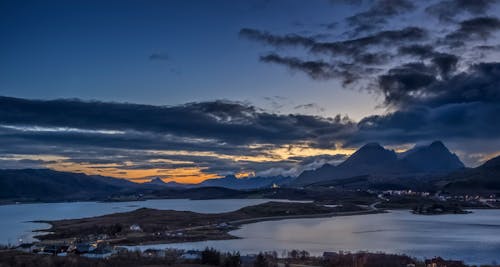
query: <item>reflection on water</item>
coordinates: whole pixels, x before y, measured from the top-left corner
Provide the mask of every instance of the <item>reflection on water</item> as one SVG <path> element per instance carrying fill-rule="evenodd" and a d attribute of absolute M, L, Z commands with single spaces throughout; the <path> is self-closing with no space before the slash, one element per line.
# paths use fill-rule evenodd
<path fill-rule="evenodd" d="M 413 256 L 422 257 L 442 256 L 447 258 L 462 259 L 469 263 L 490 263 L 495 260 L 500 262 L 500 210 L 476 210 L 473 214 L 429 216 L 414 215 L 406 211 L 392 211 L 391 213 L 327 218 L 299 219 L 263 222 L 246 225 L 231 233 L 243 239 L 159 245 L 153 247 L 173 247 L 185 249 L 202 249 L 209 246 L 228 251 L 240 250 L 243 254 L 274 250 L 278 252 L 294 249 L 305 249 L 317 255 L 325 251 L 356 251 L 363 250 L 396 253 L 405 253 Z M 245 206 L 259 204 L 270 200 L 257 200 L 241 199 L 239 200 L 155 200 L 137 202 L 103 203 L 87 202 L 9 205 L 0 206 L 0 243 L 17 243 L 17 238 L 31 239 L 31 230 L 44 228 L 48 226 L 26 222 L 33 220 L 49 220 L 86 217 L 128 211 L 143 207 L 162 209 L 187 210 L 196 212 L 215 213 L 232 211 Z M 144 249 L 152 246 L 142 246 L 138 248 Z"/>
<path fill-rule="evenodd" d="M 215 213 L 233 211 L 245 206 L 254 205 L 270 201 L 265 199 L 242 199 L 220 200 L 200 200 L 173 199 L 169 200 L 155 200 L 128 202 L 110 202 L 106 203 L 98 202 L 45 203 L 29 204 L 7 205 L 0 206 L 0 244 L 18 244 L 20 238 L 25 242 L 29 242 L 33 240 L 33 230 L 48 229 L 50 225 L 31 223 L 28 221 L 41 220 L 51 220 L 81 218 L 102 215 L 119 212 L 125 212 L 144 207 L 149 208 L 168 210 L 182 210 L 206 213 Z"/>
<path fill-rule="evenodd" d="M 172 247 L 186 249 L 202 249 L 209 246 L 228 251 L 238 250 L 244 254 L 273 250 L 278 252 L 294 249 L 304 249 L 318 255 L 325 251 L 355 251 L 366 250 L 374 252 L 381 251 L 393 253 L 403 253 L 418 257 L 425 257 L 442 256 L 448 258 L 460 259 L 472 264 L 500 262 L 500 210 L 476 210 L 473 214 L 429 216 L 415 215 L 405 211 L 395 211 L 385 214 L 366 215 L 313 219 L 298 219 L 282 221 L 273 221 L 263 222 L 246 225 L 231 233 L 243 239 L 163 245 L 154 245 L 154 247 Z M 152 246 L 141 246 L 142 250 Z"/>

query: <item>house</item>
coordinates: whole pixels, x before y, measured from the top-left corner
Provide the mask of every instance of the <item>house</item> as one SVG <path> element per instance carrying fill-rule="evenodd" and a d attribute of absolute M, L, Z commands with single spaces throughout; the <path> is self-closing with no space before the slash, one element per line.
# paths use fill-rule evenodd
<path fill-rule="evenodd" d="M 230 225 L 228 223 L 222 222 L 224 223 L 221 223 L 215 226 L 218 228 L 223 229 L 224 229 L 229 227 Z"/>
<path fill-rule="evenodd" d="M 428 267 L 466 267 L 462 261 L 460 261 L 444 260 L 444 259 L 440 257 L 436 257 L 436 258 L 425 260 L 425 266 Z"/>
<path fill-rule="evenodd" d="M 201 252 L 199 251 L 190 250 L 185 252 L 181 255 L 181 259 L 186 260 L 197 260 L 201 259 Z"/>
<path fill-rule="evenodd" d="M 130 231 L 136 231 L 134 232 L 142 231 L 142 229 L 138 224 L 134 224 L 129 227 Z"/>
<path fill-rule="evenodd" d="M 99 240 L 97 241 L 91 245 L 91 250 L 90 252 L 94 254 L 107 254 L 112 252 L 112 248 L 108 242 L 101 240 Z"/>
<path fill-rule="evenodd" d="M 144 251 L 143 254 L 144 255 L 148 257 L 162 257 L 162 258 L 166 256 L 166 252 L 165 250 L 153 249 L 148 249 Z"/>
<path fill-rule="evenodd" d="M 337 258 L 340 255 L 336 252 L 323 252 L 323 258 L 328 260 Z"/>
<path fill-rule="evenodd" d="M 51 254 L 55 255 L 64 252 L 66 252 L 69 246 L 64 244 L 52 244 L 48 245 L 42 245 L 39 252 L 45 254 Z"/>
<path fill-rule="evenodd" d="M 76 242 L 74 243 L 68 247 L 67 251 L 73 253 L 78 254 L 82 254 L 91 252 L 94 248 L 89 243 L 85 242 Z"/>

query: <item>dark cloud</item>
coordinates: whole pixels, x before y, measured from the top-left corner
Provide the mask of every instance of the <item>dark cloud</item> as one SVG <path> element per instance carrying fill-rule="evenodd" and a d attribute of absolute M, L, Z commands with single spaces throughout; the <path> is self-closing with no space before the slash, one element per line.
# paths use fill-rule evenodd
<path fill-rule="evenodd" d="M 304 61 L 295 57 L 283 57 L 273 53 L 261 57 L 260 59 L 262 62 L 278 64 L 288 67 L 291 71 L 299 71 L 304 73 L 314 80 L 319 80 L 340 79 L 345 87 L 346 86 L 353 83 L 361 78 L 361 73 L 369 73 L 374 70 L 370 68 L 365 68 L 353 63 L 340 62 L 327 63 L 321 60 L 310 60 Z"/>
<path fill-rule="evenodd" d="M 305 73 L 314 79 L 323 80 L 330 79 L 333 77 L 339 76 L 339 72 L 334 66 L 322 61 L 304 61 L 300 59 L 293 57 L 283 57 L 273 53 L 260 57 L 260 61 L 267 63 L 273 63 L 287 66 L 289 69 L 301 71 Z"/>
<path fill-rule="evenodd" d="M 438 18 L 442 21 L 450 22 L 457 16 L 462 14 L 466 14 L 479 15 L 486 13 L 493 4 L 498 3 L 498 0 L 446 0 L 444 1 L 440 1 L 427 7 L 426 12 Z"/>
<path fill-rule="evenodd" d="M 306 48 L 312 55 L 322 55 L 332 58 L 326 61 L 320 59 L 306 60 L 296 57 L 289 57 L 281 56 L 275 53 L 268 54 L 260 57 L 261 62 L 270 63 L 283 65 L 294 71 L 300 71 L 305 73 L 312 78 L 317 80 L 340 79 L 345 86 L 350 85 L 362 78 L 381 71 L 377 66 L 388 63 L 394 56 L 387 51 L 370 51 L 371 48 L 380 48 L 384 46 L 391 47 L 427 39 L 428 34 L 426 30 L 416 27 L 408 27 L 400 30 L 391 30 L 383 31 L 364 37 L 332 42 L 323 42 L 309 38 L 296 35 L 289 35 L 281 36 L 255 30 L 243 29 L 239 34 L 253 40 L 277 47 L 292 46 L 301 46 Z"/>
<path fill-rule="evenodd" d="M 382 141 L 393 144 L 408 143 L 414 143 L 420 141 L 429 141 L 437 139 L 446 140 L 459 140 L 461 141 L 482 139 L 488 142 L 487 140 L 497 140 L 500 133 L 500 118 L 496 115 L 500 110 L 499 105 L 476 102 L 465 103 L 449 104 L 436 107 L 418 106 L 414 106 L 384 115 L 371 116 L 363 119 L 358 125 L 359 129 L 357 133 L 351 136 L 345 145 L 362 144 L 369 140 L 376 141 Z M 500 146 L 496 145 L 497 150 Z"/>
<path fill-rule="evenodd" d="M 376 29 L 382 25 L 386 24 L 388 19 L 407 12 L 414 10 L 416 7 L 412 1 L 406 0 L 377 0 L 368 10 L 354 15 L 347 18 L 347 21 L 350 26 L 353 27 L 353 34 L 357 35 L 363 32 L 370 31 Z"/>
<path fill-rule="evenodd" d="M 495 33 L 500 30 L 500 19 L 491 15 L 497 0 L 448 0 L 428 2 L 404 1 L 340 1 L 330 1 L 335 4 L 352 4 L 371 3 L 367 10 L 347 17 L 347 22 L 354 35 L 361 33 L 365 36 L 344 39 L 328 38 L 322 40 L 298 35 L 275 35 L 268 32 L 253 30 L 251 39 L 282 49 L 292 46 L 302 48 L 303 52 L 294 51 L 286 56 L 271 54 L 260 58 L 263 62 L 279 64 L 303 73 L 316 80 L 334 79 L 342 81 L 343 85 L 352 88 L 366 88 L 381 95 L 387 113 L 383 115 L 369 116 L 360 120 L 356 128 L 344 136 L 331 137 L 327 134 L 317 138 L 315 143 L 325 147 L 335 139 L 345 146 L 358 145 L 372 141 L 382 141 L 393 144 L 412 143 L 440 139 L 463 144 L 484 138 L 493 142 L 500 136 L 500 122 L 496 114 L 500 111 L 500 69 L 498 44 Z M 425 22 L 411 25 L 412 20 L 400 20 L 395 30 L 393 25 L 382 31 L 386 23 L 401 14 L 410 13 L 421 16 L 422 9 L 447 24 L 433 24 L 433 28 L 428 30 Z M 334 36 L 347 36 L 341 33 Z M 500 151 L 500 144 L 495 148 Z"/>
<path fill-rule="evenodd" d="M 461 46 L 467 41 L 480 39 L 485 40 L 491 37 L 493 33 L 494 33 L 500 30 L 500 20 L 495 17 L 477 17 L 460 22 L 459 28 L 453 32 L 449 33 L 445 38 L 446 43 L 452 46 Z"/>
<path fill-rule="evenodd" d="M 195 167 L 202 168 L 203 172 L 224 175 L 244 171 L 252 171 L 264 173 L 271 168 L 283 169 L 283 174 L 297 174 L 305 167 L 295 168 L 299 161 L 276 158 L 270 151 L 285 145 L 290 147 L 297 146 L 302 147 L 335 148 L 335 141 L 356 126 L 349 118 L 337 116 L 333 118 L 304 115 L 279 115 L 265 112 L 247 104 L 224 101 L 204 102 L 168 107 L 119 103 L 91 102 L 76 100 L 33 100 L 5 97 L 0 97 L 0 155 L 53 155 L 63 158 L 58 160 L 57 164 L 80 164 L 97 170 L 112 169 L 116 168 L 122 171 L 140 169 L 169 169 Z M 45 160 L 33 162 L 14 160 L 0 161 L 0 166 L 42 166 L 52 163 Z M 273 160 L 268 162 L 254 161 L 251 157 L 265 157 Z M 169 152 L 164 154 L 155 151 Z"/>
<path fill-rule="evenodd" d="M 308 46 L 314 44 L 314 39 L 295 34 L 290 34 L 281 36 L 272 34 L 267 32 L 254 29 L 246 28 L 240 29 L 239 35 L 242 37 L 247 38 L 251 40 L 262 42 L 274 46 L 297 46 L 295 45 Z"/>
<path fill-rule="evenodd" d="M 437 53 L 432 57 L 431 61 L 437 68 L 442 79 L 447 79 L 450 74 L 456 70 L 457 65 L 459 61 L 459 57 L 455 55 L 444 53 Z"/>
<path fill-rule="evenodd" d="M 294 109 L 297 110 L 312 110 L 316 112 L 324 112 L 325 110 L 324 108 L 315 103 L 306 103 L 308 104 L 303 104 L 295 106 Z"/>
<path fill-rule="evenodd" d="M 394 143 L 409 142 L 415 142 L 423 140 L 441 139 L 452 140 L 496 140 L 500 134 L 500 119 L 498 115 L 500 111 L 500 63 L 481 63 L 471 67 L 466 71 L 454 74 L 446 80 L 428 79 L 423 82 L 416 81 L 421 73 L 425 73 L 425 66 L 413 66 L 409 69 L 397 70 L 394 74 L 400 73 L 414 75 L 410 78 L 396 76 L 400 83 L 399 87 L 393 87 L 386 100 L 398 104 L 399 110 L 383 115 L 370 116 L 361 120 L 358 124 L 358 131 L 352 135 L 346 144 L 357 144 L 366 142 L 370 140 L 381 140 Z"/>
<path fill-rule="evenodd" d="M 318 116 L 269 114 L 245 104 L 223 101 L 196 103 L 170 107 L 68 100 L 43 101 L 1 97 L 0 118 L 0 153 L 4 155 L 15 154 L 45 155 L 54 154 L 67 158 L 72 162 L 101 164 L 132 161 L 135 165 L 121 167 L 125 169 L 186 167 L 191 165 L 186 163 L 152 162 L 148 160 L 162 158 L 173 160 L 195 162 L 193 165 L 204 167 L 206 171 L 222 174 L 245 170 L 253 170 L 262 173 L 294 173 L 305 168 L 296 166 L 302 159 L 294 158 L 269 162 L 236 161 L 216 155 L 253 156 L 262 156 L 282 144 L 322 148 L 335 148 L 337 142 L 347 146 L 354 146 L 373 141 L 397 144 L 438 139 L 450 140 L 487 139 L 492 140 L 500 136 L 500 63 L 482 63 L 474 65 L 462 72 L 454 72 L 445 79 L 440 77 L 441 70 L 434 65 L 415 62 L 396 67 L 381 76 L 381 86 L 388 102 L 398 109 L 384 115 L 368 116 L 356 124 L 346 117 L 323 118 Z M 151 154 L 151 150 L 210 152 L 215 155 L 201 155 L 197 153 L 165 155 Z M 318 164 L 329 160 L 318 161 L 311 158 L 312 162 L 299 164 Z M 260 144 L 250 148 L 249 144 Z"/>
<path fill-rule="evenodd" d="M 398 48 L 398 51 L 400 55 L 408 55 L 418 57 L 422 59 L 429 58 L 433 56 L 436 53 L 433 46 L 429 45 L 414 44 L 412 45 L 405 45 Z"/>
<path fill-rule="evenodd" d="M 252 106 L 235 102 L 221 101 L 194 103 L 172 107 L 98 102 L 88 102 L 76 100 L 55 100 L 47 101 L 0 97 L 0 124 L 7 125 L 51 127 L 114 131 L 137 133 L 136 137 L 141 137 L 148 134 L 172 138 L 177 137 L 179 141 L 190 140 L 194 143 L 221 142 L 236 145 L 241 145 L 257 143 L 271 143 L 276 145 L 304 141 L 313 141 L 318 135 L 318 131 L 325 131 L 330 134 L 339 133 L 350 126 L 342 121 L 330 118 L 302 115 L 280 115 L 262 112 Z M 91 138 L 105 136 L 119 136 L 119 134 L 101 134 L 97 132 L 93 134 L 86 134 Z M 63 132 L 66 136 L 72 132 Z"/>
<path fill-rule="evenodd" d="M 459 56 L 452 54 L 437 52 L 434 49 L 431 45 L 412 45 L 408 46 L 402 46 L 398 48 L 399 55 L 407 55 L 415 57 L 423 60 L 430 59 L 430 62 L 436 67 L 440 74 L 442 79 L 446 79 L 450 73 L 457 69 L 456 68 L 460 60 Z"/>
<path fill-rule="evenodd" d="M 310 48 L 312 52 L 317 52 L 328 53 L 335 56 L 339 54 L 348 55 L 354 55 L 366 52 L 366 49 L 375 46 L 385 45 L 389 46 L 393 46 L 410 42 L 425 40 L 427 37 L 427 31 L 418 27 L 408 27 L 398 30 L 391 30 L 381 31 L 372 35 L 358 38 L 334 42 L 317 42 Z"/>
<path fill-rule="evenodd" d="M 436 69 L 419 62 L 415 62 L 413 63 L 407 63 L 401 66 L 389 70 L 386 74 L 379 76 L 378 81 L 378 87 L 384 95 L 386 104 L 389 104 L 405 102 L 407 98 L 411 97 L 434 82 L 436 81 Z"/>
<path fill-rule="evenodd" d="M 388 103 L 395 104 L 400 106 L 413 105 L 437 106 L 454 103 L 455 104 L 462 103 L 479 102 L 500 104 L 500 63 L 481 63 L 472 66 L 466 71 L 454 75 L 445 80 L 441 80 L 436 78 L 429 67 L 421 65 L 410 65 L 413 67 L 400 68 L 389 71 L 389 74 L 383 76 L 380 87 L 384 92 Z"/>
<path fill-rule="evenodd" d="M 290 35 L 276 35 L 266 32 L 253 29 L 241 29 L 240 35 L 251 40 L 257 41 L 277 47 L 292 46 L 302 46 L 308 48 L 311 52 L 320 53 L 328 53 L 335 56 L 339 54 L 346 55 L 353 55 L 365 53 L 365 49 L 374 46 L 386 45 L 393 46 L 410 42 L 421 41 L 426 39 L 428 35 L 426 30 L 418 27 L 408 27 L 398 30 L 390 30 L 382 31 L 364 37 L 332 42 L 322 42 L 315 39 L 294 34 Z"/>

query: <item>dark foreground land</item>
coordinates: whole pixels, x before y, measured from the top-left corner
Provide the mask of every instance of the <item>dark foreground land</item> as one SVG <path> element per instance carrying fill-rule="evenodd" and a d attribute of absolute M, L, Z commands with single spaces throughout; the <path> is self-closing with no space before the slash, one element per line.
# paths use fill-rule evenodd
<path fill-rule="evenodd" d="M 187 211 L 159 210 L 142 208 L 131 212 L 113 214 L 89 218 L 52 221 L 43 221 L 52 225 L 51 229 L 47 230 L 49 234 L 36 237 L 45 242 L 69 242 L 76 239 L 90 241 L 103 240 L 115 245 L 133 245 L 149 243 L 167 243 L 212 240 L 236 238 L 227 232 L 243 224 L 267 220 L 277 220 L 295 218 L 305 218 L 363 214 L 379 212 L 373 209 L 350 205 L 345 205 L 332 207 L 311 203 L 269 202 L 263 204 L 241 208 L 232 212 L 213 214 L 196 213 Z"/>
<path fill-rule="evenodd" d="M 279 256 L 276 252 L 260 253 L 256 255 L 241 256 L 237 253 L 222 253 L 213 249 L 208 248 L 203 251 L 192 251 L 188 252 L 192 257 L 186 258 L 184 251 L 168 250 L 151 250 L 142 252 L 136 251 L 124 251 L 106 258 L 94 259 L 76 255 L 60 256 L 35 254 L 12 250 L 0 251 L 0 267 L 28 267 L 32 266 L 43 267 L 55 266 L 60 267 L 146 267 L 172 266 L 177 267 L 206 267 L 210 266 L 231 267 L 310 267 L 316 266 L 327 267 L 425 267 L 429 266 L 444 267 L 470 267 L 461 261 L 445 260 L 439 257 L 426 260 L 417 259 L 404 255 L 396 255 L 377 253 L 360 252 L 356 253 L 337 252 L 326 252 L 320 257 L 311 257 L 307 251 L 294 250 Z"/>

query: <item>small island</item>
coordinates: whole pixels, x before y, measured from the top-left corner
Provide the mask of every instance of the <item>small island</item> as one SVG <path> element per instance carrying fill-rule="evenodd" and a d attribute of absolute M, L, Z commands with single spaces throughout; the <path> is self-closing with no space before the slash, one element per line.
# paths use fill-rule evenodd
<path fill-rule="evenodd" d="M 261 221 L 300 218 L 312 218 L 376 213 L 381 211 L 371 208 L 364 208 L 354 205 L 346 205 L 330 207 L 314 203 L 280 202 L 269 202 L 258 205 L 245 207 L 231 212 L 211 214 L 186 211 L 160 210 L 142 208 L 129 212 L 112 214 L 88 218 L 51 221 L 38 221 L 52 225 L 50 229 L 41 231 L 48 233 L 36 237 L 45 243 L 69 243 L 77 241 L 82 242 L 88 242 L 105 241 L 113 245 L 132 245 L 162 243 L 171 243 L 229 239 L 238 238 L 227 233 L 237 228 L 241 225 Z"/>
<path fill-rule="evenodd" d="M 467 214 L 472 212 L 463 209 L 458 205 L 449 204 L 443 203 L 432 203 L 430 204 L 421 204 L 419 205 L 414 207 L 412 211 L 414 214 L 425 215 L 431 215 L 452 214 Z"/>

